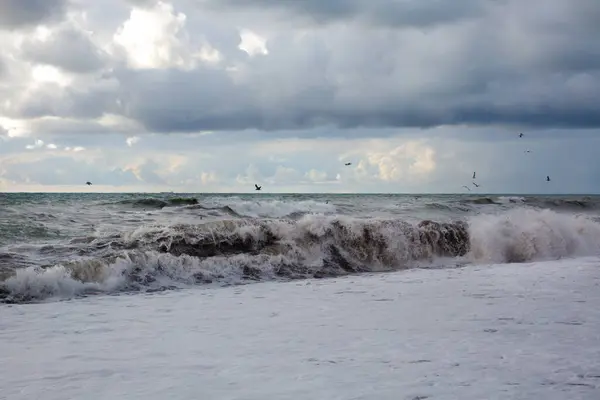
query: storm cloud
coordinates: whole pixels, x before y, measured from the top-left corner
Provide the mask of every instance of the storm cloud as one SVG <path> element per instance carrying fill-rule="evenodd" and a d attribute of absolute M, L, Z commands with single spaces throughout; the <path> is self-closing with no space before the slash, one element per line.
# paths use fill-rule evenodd
<path fill-rule="evenodd" d="M 104 55 L 91 41 L 84 32 L 69 27 L 52 33 L 50 37 L 43 40 L 28 40 L 22 45 L 24 56 L 31 61 L 41 64 L 46 64 L 61 68 L 68 72 L 81 73 L 91 72 L 101 69 L 104 63 L 103 59 Z"/>
<path fill-rule="evenodd" d="M 3 0 L 0 4 L 0 29 L 15 29 L 34 26 L 42 23 L 55 21 L 61 18 L 66 9 L 68 4 L 68 0 Z"/>
<path fill-rule="evenodd" d="M 495 0 L 459 0 L 451 3 L 439 0 L 372 0 L 367 2 L 359 0 L 332 0 L 327 2 L 316 0 L 208 0 L 211 7 L 223 9 L 262 10 L 273 10 L 288 18 L 301 17 L 306 21 L 311 21 L 315 23 L 333 23 L 348 20 L 354 20 L 376 26 L 407 27 L 430 27 L 447 23 L 454 23 L 471 18 L 475 18 L 483 14 L 488 5 Z"/>
<path fill-rule="evenodd" d="M 77 74 L 103 70 L 101 76 L 72 88 L 41 87 L 26 99 L 20 98 L 17 114 L 26 118 L 53 117 L 83 117 L 110 112 L 138 121 L 150 132 L 191 132 L 199 130 L 263 130 L 306 129 L 322 126 L 345 128 L 368 127 L 429 127 L 460 124 L 588 128 L 600 126 L 600 116 L 595 105 L 600 101 L 600 48 L 595 41 L 600 35 L 599 5 L 594 1 L 578 0 L 573 3 L 557 0 L 540 2 L 494 1 L 460 1 L 452 5 L 437 1 L 337 1 L 327 2 L 305 1 L 283 2 L 230 0 L 194 6 L 189 2 L 128 2 L 143 8 L 134 8 L 112 36 L 113 42 L 102 43 L 79 28 L 60 26 L 46 38 L 25 40 L 20 50 L 23 57 L 33 63 L 46 64 Z M 241 38 L 235 26 L 227 25 L 231 13 L 238 14 L 245 10 L 272 9 L 291 14 L 313 15 L 323 24 L 308 30 L 273 28 L 265 39 L 263 54 L 247 54 L 238 48 Z M 187 23 L 203 13 L 202 6 L 224 21 L 220 26 Z M 108 94 L 114 101 L 104 101 L 107 92 L 96 93 L 97 89 L 86 90 L 102 80 L 115 81 Z M 239 42 L 223 39 L 236 32 Z"/>
<path fill-rule="evenodd" d="M 268 0 L 107 0 L 100 3 L 89 0 L 8 0 L 0 4 L 0 126 L 10 130 L 0 145 L 11 149 L 10 161 L 3 159 L 5 178 L 17 182 L 25 172 L 48 167 L 50 157 L 60 157 L 61 168 L 84 152 L 103 153 L 90 160 L 109 160 L 108 152 L 118 160 L 136 160 L 102 164 L 108 180 L 129 185 L 141 184 L 157 186 L 188 184 L 217 185 L 213 189 L 245 184 L 256 178 L 277 186 L 286 180 L 301 185 L 329 185 L 328 190 L 376 179 L 374 185 L 406 180 L 406 185 L 441 186 L 446 178 L 435 175 L 445 162 L 470 146 L 531 146 L 510 136 L 525 130 L 539 148 L 543 140 L 556 158 L 558 150 L 551 144 L 566 140 L 586 141 L 579 150 L 585 153 L 600 129 L 600 45 L 600 5 L 597 0 L 459 0 L 452 2 L 433 0 L 314 1 Z M 273 161 L 257 161 L 235 146 L 256 149 L 278 140 L 297 140 L 297 146 L 335 141 L 318 159 L 319 165 L 291 164 L 309 161 L 311 152 L 294 149 L 296 155 L 280 156 L 285 146 L 273 148 Z M 217 149 L 232 165 L 217 168 L 203 156 L 196 160 L 189 146 Z M 345 140 L 362 141 L 362 153 L 353 154 L 356 170 L 339 169 L 339 162 L 352 151 L 341 144 Z M 431 166 L 417 176 L 400 173 L 414 163 Z M 497 183 L 504 188 L 517 173 L 511 170 Z M 515 164 L 524 167 L 523 150 L 517 151 Z M 52 176 L 39 174 L 39 184 L 51 184 Z M 444 140 L 453 140 L 448 150 L 439 144 Z M 399 164 L 390 164 L 394 156 L 404 160 Z M 53 184 L 66 184 L 71 178 L 65 177 Z M 36 139 L 45 144 L 29 149 Z M 383 145 L 377 140 L 387 140 L 394 144 Z M 72 148 L 85 148 L 76 155 Z M 168 153 L 161 161 L 160 150 Z"/>

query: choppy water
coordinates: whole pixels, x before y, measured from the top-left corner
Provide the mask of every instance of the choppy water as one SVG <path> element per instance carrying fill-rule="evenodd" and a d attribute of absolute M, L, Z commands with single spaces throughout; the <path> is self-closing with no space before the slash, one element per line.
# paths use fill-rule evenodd
<path fill-rule="evenodd" d="M 352 273 L 387 271 L 426 265 L 445 266 L 469 263 L 491 263 L 522 262 L 578 256 L 600 255 L 600 196 L 568 196 L 402 195 L 304 195 L 92 194 L 0 194 L 0 297 L 1 301 L 18 302 L 96 294 L 170 289 L 192 285 L 225 285 L 267 280 L 338 276 Z"/>

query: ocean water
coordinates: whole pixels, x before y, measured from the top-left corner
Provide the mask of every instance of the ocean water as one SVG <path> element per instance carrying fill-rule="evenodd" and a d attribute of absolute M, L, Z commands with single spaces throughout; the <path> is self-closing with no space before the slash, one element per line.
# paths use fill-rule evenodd
<path fill-rule="evenodd" d="M 115 294 L 134 294 L 197 287 L 227 286 L 267 281 L 285 281 L 309 278 L 328 278 L 356 274 L 386 272 L 417 268 L 447 268 L 466 265 L 518 263 L 600 255 L 600 196 L 432 195 L 273 195 L 269 194 L 235 195 L 171 193 L 155 194 L 24 194 L 0 194 L 0 302 L 11 303 L 49 301 Z"/>
<path fill-rule="evenodd" d="M 253 400 L 272 399 L 437 400 L 494 399 L 597 400 L 600 389 L 600 198 L 591 196 L 382 195 L 0 194 L 0 340 L 0 399 L 178 399 Z"/>

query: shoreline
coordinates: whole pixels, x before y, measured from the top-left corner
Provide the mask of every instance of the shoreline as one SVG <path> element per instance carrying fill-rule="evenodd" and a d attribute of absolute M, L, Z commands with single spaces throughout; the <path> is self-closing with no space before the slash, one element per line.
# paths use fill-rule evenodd
<path fill-rule="evenodd" d="M 201 394 L 203 398 L 285 399 L 345 398 L 394 399 L 403 398 L 464 399 L 499 398 L 592 399 L 600 387 L 600 367 L 594 364 L 600 357 L 600 311 L 600 259 L 586 258 L 523 264 L 478 265 L 454 269 L 416 269 L 390 273 L 282 283 L 267 282 L 228 288 L 197 288 L 146 295 L 97 296 L 68 302 L 6 306 L 1 309 L 0 352 L 0 383 L 7 398 L 22 399 L 42 396 L 47 399 L 72 398 L 191 398 Z"/>

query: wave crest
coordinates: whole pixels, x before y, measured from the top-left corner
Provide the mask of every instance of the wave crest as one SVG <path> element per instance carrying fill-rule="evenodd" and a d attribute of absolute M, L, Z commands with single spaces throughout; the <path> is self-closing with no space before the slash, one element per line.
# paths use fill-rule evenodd
<path fill-rule="evenodd" d="M 202 224 L 181 224 L 170 226 L 143 226 L 126 234 L 80 240 L 82 258 L 48 268 L 21 268 L 11 277 L 0 284 L 0 297 L 6 301 L 21 302 L 59 296 L 68 297 L 100 292 L 161 290 L 188 285 L 211 284 L 226 285 L 265 280 L 335 277 L 354 273 L 389 271 L 412 267 L 440 257 L 453 257 L 460 260 L 481 263 L 523 262 L 577 256 L 600 255 L 600 224 L 586 217 L 561 214 L 549 210 L 515 209 L 496 215 L 479 215 L 462 222 L 443 223 L 427 220 L 414 224 L 398 219 L 362 219 L 337 216 L 307 215 L 297 220 L 283 219 L 235 219 L 209 222 Z"/>
<path fill-rule="evenodd" d="M 481 215 L 470 219 L 469 227 L 471 250 L 470 257 L 477 262 L 505 263 L 522 262 L 541 260 L 553 260 L 573 256 L 588 256 L 600 254 L 600 224 L 588 217 L 557 213 L 550 210 L 516 209 L 497 215 Z"/>
<path fill-rule="evenodd" d="M 457 257 L 467 253 L 469 244 L 466 224 L 425 221 L 417 225 L 400 220 L 375 220 L 317 216 L 306 216 L 299 220 L 230 220 L 209 222 L 204 224 L 144 227 L 118 237 L 114 236 L 81 242 L 108 255 L 98 258 L 88 258 L 58 265 L 47 269 L 35 268 L 18 269 L 16 275 L 3 282 L 4 296 L 9 301 L 24 301 L 55 296 L 81 294 L 91 291 L 144 290 L 154 287 L 170 287 L 174 285 L 218 282 L 222 284 L 256 280 L 314 278 L 330 277 L 362 272 L 388 271 L 413 266 L 415 262 L 444 256 Z"/>
<path fill-rule="evenodd" d="M 140 199 L 134 199 L 122 200 L 116 203 L 122 205 L 128 205 L 132 207 L 141 208 L 152 208 L 161 209 L 165 207 L 170 207 L 190 205 L 194 205 L 198 204 L 198 200 L 195 198 L 172 198 L 163 200 L 155 198 L 142 198 Z"/>

